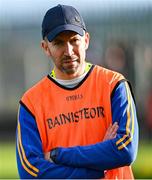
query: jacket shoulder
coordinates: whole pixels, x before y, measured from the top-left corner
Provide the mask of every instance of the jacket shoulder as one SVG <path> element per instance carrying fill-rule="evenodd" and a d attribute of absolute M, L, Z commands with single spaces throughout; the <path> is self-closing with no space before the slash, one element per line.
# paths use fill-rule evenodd
<path fill-rule="evenodd" d="M 48 83 L 49 81 L 47 77 L 46 75 L 45 77 L 38 82 L 27 90 L 23 95 L 21 99 L 21 101 L 23 101 L 24 103 L 25 99 L 29 99 L 38 98 L 39 96 L 42 92 L 42 91 L 46 91 L 44 90 L 48 87 Z"/>
<path fill-rule="evenodd" d="M 112 91 L 116 85 L 120 83 L 122 81 L 126 81 L 125 77 L 120 73 L 103 67 L 97 65 L 96 67 L 95 65 L 95 73 L 98 79 L 98 82 L 101 82 L 103 86 L 104 84 L 104 86 L 109 89 L 110 87 L 111 91 Z"/>
<path fill-rule="evenodd" d="M 96 71 L 100 73 L 100 74 L 106 78 L 110 79 L 109 80 L 114 78 L 119 79 L 125 79 L 125 77 L 120 73 L 106 68 L 98 65 L 94 66 L 96 67 Z"/>

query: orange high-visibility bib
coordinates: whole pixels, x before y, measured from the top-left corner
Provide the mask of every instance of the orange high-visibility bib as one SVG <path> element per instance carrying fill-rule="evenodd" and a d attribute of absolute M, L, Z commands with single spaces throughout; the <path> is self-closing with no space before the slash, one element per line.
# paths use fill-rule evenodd
<path fill-rule="evenodd" d="M 88 73 L 83 81 L 76 87 L 71 89 L 63 87 L 57 83 L 51 78 L 49 76 L 44 78 L 37 84 L 27 91 L 24 95 L 21 100 L 35 117 L 35 118 L 40 135 L 44 152 L 48 152 L 52 149 L 58 147 L 67 147 L 81 145 L 88 145 L 96 143 L 101 142 L 105 134 L 107 129 L 112 122 L 111 103 L 111 94 L 117 83 L 125 78 L 118 73 L 114 72 L 98 66 L 94 66 Z M 105 178 L 110 179 L 133 179 L 131 167 L 127 166 L 111 170 L 107 170 L 105 174 Z"/>

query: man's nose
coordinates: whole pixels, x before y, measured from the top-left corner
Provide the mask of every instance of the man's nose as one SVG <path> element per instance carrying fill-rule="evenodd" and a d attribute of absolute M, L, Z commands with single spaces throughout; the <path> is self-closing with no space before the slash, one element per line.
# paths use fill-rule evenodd
<path fill-rule="evenodd" d="M 73 54 L 73 47 L 68 41 L 65 45 L 64 54 L 69 56 Z"/>

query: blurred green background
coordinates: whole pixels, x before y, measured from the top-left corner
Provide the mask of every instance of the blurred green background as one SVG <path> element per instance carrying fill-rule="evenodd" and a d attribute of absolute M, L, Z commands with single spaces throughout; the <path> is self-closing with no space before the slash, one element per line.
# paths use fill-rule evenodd
<path fill-rule="evenodd" d="M 43 77 L 49 73 L 52 67 L 50 60 L 47 60 L 40 47 L 41 35 L 41 24 L 44 13 L 51 7 L 61 3 L 75 6 L 81 13 L 85 21 L 91 37 L 90 46 L 87 53 L 87 58 L 91 62 L 108 68 L 120 72 L 131 82 L 136 101 L 140 135 L 138 156 L 133 166 L 135 177 L 141 179 L 152 178 L 152 128 L 152 46 L 152 0 L 146 0 L 90 0 L 42 0 L 0 0 L 0 178 L 18 178 L 15 157 L 15 135 L 17 116 L 18 103 L 23 93 L 30 87 Z"/>

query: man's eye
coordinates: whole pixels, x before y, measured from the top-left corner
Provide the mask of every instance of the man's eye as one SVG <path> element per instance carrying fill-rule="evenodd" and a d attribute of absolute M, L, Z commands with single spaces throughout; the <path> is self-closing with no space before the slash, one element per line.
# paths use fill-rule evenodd
<path fill-rule="evenodd" d="M 76 38 L 71 41 L 74 43 L 79 43 L 80 40 L 77 38 Z"/>
<path fill-rule="evenodd" d="M 62 45 L 64 43 L 61 41 L 54 41 L 53 44 L 56 45 Z"/>

